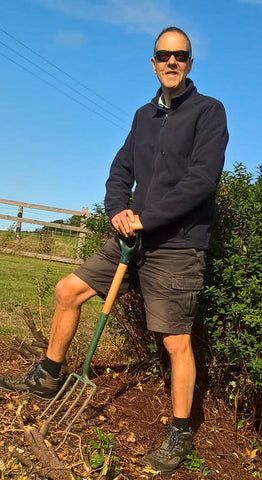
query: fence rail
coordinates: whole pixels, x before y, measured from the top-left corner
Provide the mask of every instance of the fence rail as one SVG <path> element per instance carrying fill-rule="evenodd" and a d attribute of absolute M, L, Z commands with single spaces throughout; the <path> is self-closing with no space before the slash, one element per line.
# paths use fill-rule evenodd
<path fill-rule="evenodd" d="M 0 199 L 0 204 L 12 205 L 18 207 L 18 211 L 17 216 L 7 215 L 0 214 L 0 219 L 16 222 L 16 229 L 15 236 L 16 240 L 20 240 L 21 234 L 22 224 L 25 223 L 60 229 L 77 232 L 79 233 L 77 250 L 78 254 L 77 259 L 74 260 L 56 256 L 29 252 L 20 252 L 27 256 L 36 256 L 39 258 L 54 260 L 71 263 L 82 263 L 79 257 L 79 253 L 82 246 L 89 231 L 86 227 L 86 221 L 91 215 L 88 211 L 88 207 L 82 207 L 82 211 L 77 211 L 69 209 L 63 209 L 55 207 L 34 204 L 4 199 Z M 47 211 L 79 216 L 81 217 L 80 223 L 80 227 L 73 226 L 65 224 L 53 222 L 47 222 L 23 217 L 23 208 L 27 208 Z M 6 249 L 3 250 L 6 254 Z"/>
<path fill-rule="evenodd" d="M 60 208 L 41 205 L 34 204 L 3 199 L 0 198 L 0 203 L 29 208 L 34 208 L 32 209 L 51 211 L 63 213 L 71 215 L 78 215 L 82 216 L 83 214 L 87 216 L 91 216 L 88 212 L 88 207 L 83 207 L 82 211 L 77 211 L 69 209 L 62 209 Z"/>
<path fill-rule="evenodd" d="M 5 219 L 10 221 L 14 221 L 18 224 L 26 223 L 38 225 L 41 225 L 54 228 L 61 228 L 61 229 L 74 231 L 82 233 L 87 233 L 87 229 L 59 223 L 41 221 L 32 219 L 28 219 L 23 217 L 18 217 L 8 215 L 4 215 L 0 214 L 0 218 Z"/>

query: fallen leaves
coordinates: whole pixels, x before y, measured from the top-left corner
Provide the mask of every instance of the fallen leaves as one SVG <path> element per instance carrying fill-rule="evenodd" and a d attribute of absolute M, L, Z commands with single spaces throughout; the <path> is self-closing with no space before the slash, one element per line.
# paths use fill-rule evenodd
<path fill-rule="evenodd" d="M 104 434 L 113 433 L 117 442 L 115 452 L 119 459 L 118 469 L 113 480 L 149 480 L 155 478 L 159 480 L 163 478 L 153 469 L 141 467 L 140 460 L 149 451 L 155 447 L 164 431 L 163 425 L 169 423 L 171 410 L 171 400 L 158 379 L 154 378 L 144 381 L 143 377 L 121 372 L 116 380 L 111 374 L 102 373 L 94 368 L 98 389 L 92 403 L 76 424 L 72 432 L 65 438 L 63 427 L 59 427 L 53 422 L 46 437 L 63 464 L 70 469 L 70 480 L 97 480 L 84 457 L 84 453 L 89 438 L 94 438 L 94 427 L 100 426 Z M 196 397 L 196 407 L 200 407 L 204 417 L 195 415 L 197 422 L 194 439 L 199 455 L 207 460 L 212 470 L 212 480 L 230 479 L 249 480 L 252 476 L 252 472 L 260 472 L 261 461 L 257 445 L 252 443 L 255 437 L 239 437 L 237 446 L 235 441 L 233 415 L 231 420 L 231 410 L 223 403 L 213 402 L 211 396 L 205 397 L 201 391 L 201 401 Z M 43 402 L 14 393 L 3 393 L 0 397 L 1 407 L 0 411 L 1 427 L 0 456 L 1 461 L 0 468 L 5 478 L 16 480 L 41 480 L 39 472 L 39 463 L 33 454 L 28 455 L 28 468 L 12 458 L 15 450 L 25 458 L 25 453 L 29 450 L 25 441 L 23 430 L 18 428 L 14 421 L 16 410 L 22 404 L 24 409 L 22 413 L 25 426 L 39 425 L 39 414 L 43 409 Z M 181 467 L 174 477 L 180 480 L 193 480 L 194 476 Z M 20 372 L 17 364 L 13 370 L 15 374 Z M 2 347 L 2 357 L 9 354 Z M 12 369 L 8 367 L 8 374 L 12 374 Z M 221 452 L 220 459 L 216 454 Z M 5 359 L 3 371 L 7 363 Z M 27 398 L 28 404 L 23 403 Z"/>
<path fill-rule="evenodd" d="M 164 425 L 167 425 L 169 421 L 169 417 L 163 416 L 162 416 L 160 420 Z"/>
<path fill-rule="evenodd" d="M 257 455 L 258 449 L 250 450 L 247 448 L 246 447 L 246 452 L 250 459 L 253 460 L 255 459 Z"/>
<path fill-rule="evenodd" d="M 134 443 L 136 442 L 136 437 L 134 433 L 132 432 L 130 432 L 127 438 L 127 442 Z"/>

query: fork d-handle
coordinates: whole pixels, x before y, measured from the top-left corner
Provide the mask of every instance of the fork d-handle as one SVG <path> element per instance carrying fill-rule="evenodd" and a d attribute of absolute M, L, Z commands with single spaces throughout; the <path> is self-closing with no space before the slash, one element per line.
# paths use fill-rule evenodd
<path fill-rule="evenodd" d="M 84 364 L 82 377 L 87 377 L 89 370 L 91 361 L 102 333 L 108 317 L 112 307 L 117 295 L 127 268 L 127 264 L 119 263 L 105 302 L 96 327 L 95 331 L 88 350 Z"/>

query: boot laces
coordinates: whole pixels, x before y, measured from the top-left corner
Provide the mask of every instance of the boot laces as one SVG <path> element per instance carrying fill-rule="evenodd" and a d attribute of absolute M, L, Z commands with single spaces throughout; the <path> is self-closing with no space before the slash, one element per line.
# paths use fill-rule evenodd
<path fill-rule="evenodd" d="M 41 364 L 41 362 L 35 362 L 30 368 L 26 374 L 24 375 L 24 379 L 26 380 L 32 378 L 37 370 Z"/>
<path fill-rule="evenodd" d="M 167 428 L 167 436 L 168 444 L 171 451 L 174 447 L 178 446 L 181 441 L 181 432 L 178 430 L 173 428 L 172 425 L 168 425 Z"/>
<path fill-rule="evenodd" d="M 183 436 L 184 431 L 173 427 L 172 425 L 169 425 L 166 427 L 167 431 L 167 439 L 168 447 L 167 447 L 170 452 L 176 447 L 178 446 L 178 447 L 182 445 L 184 441 Z M 189 427 L 189 432 L 192 433 L 191 427 L 190 429 Z"/>

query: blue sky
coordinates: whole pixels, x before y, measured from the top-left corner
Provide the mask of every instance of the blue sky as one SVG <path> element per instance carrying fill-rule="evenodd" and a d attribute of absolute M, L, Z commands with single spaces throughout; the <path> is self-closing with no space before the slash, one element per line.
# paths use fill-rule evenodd
<path fill-rule="evenodd" d="M 0 0 L 0 84 L 2 109 L 0 123 L 1 134 L 0 151 L 1 164 L 0 187 L 0 198 L 78 210 L 87 205 L 92 212 L 93 205 L 103 201 L 107 176 L 112 160 L 128 134 L 135 110 L 152 99 L 158 87 L 157 79 L 152 71 L 150 59 L 155 38 L 164 27 L 175 25 L 185 30 L 192 40 L 194 63 L 190 76 L 201 93 L 216 97 L 224 103 L 227 112 L 230 141 L 227 149 L 225 169 L 231 170 L 236 162 L 243 162 L 251 172 L 255 172 L 261 163 L 262 137 L 262 98 L 260 85 L 262 74 L 262 0 L 160 0 L 22 0 Z M 16 214 L 6 210 L 0 205 L 0 212 L 11 215 Z"/>

